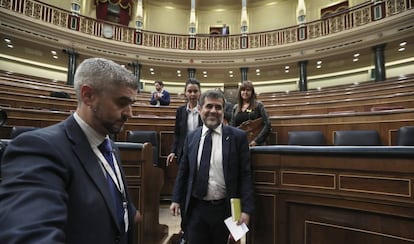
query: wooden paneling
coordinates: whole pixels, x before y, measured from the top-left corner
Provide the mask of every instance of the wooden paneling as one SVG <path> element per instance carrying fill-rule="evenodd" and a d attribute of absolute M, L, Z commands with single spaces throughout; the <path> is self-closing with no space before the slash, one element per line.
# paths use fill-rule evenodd
<path fill-rule="evenodd" d="M 251 231 L 249 235 L 249 243 L 282 244 L 286 243 L 295 244 L 325 244 L 367 243 L 374 244 L 393 243 L 397 244 L 414 243 L 414 198 L 413 194 L 414 166 L 413 162 L 414 154 L 414 147 L 372 147 L 368 148 L 354 147 L 341 148 L 333 146 L 317 147 L 283 146 L 270 146 L 252 148 L 252 160 L 256 192 L 256 211 L 252 218 Z M 274 180 L 279 175 L 280 181 Z"/>

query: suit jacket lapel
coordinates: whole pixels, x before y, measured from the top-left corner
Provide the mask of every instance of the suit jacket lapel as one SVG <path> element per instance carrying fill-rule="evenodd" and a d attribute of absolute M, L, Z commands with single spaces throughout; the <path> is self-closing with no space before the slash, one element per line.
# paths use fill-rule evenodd
<path fill-rule="evenodd" d="M 113 200 L 111 199 L 107 180 L 103 172 L 102 167 L 100 167 L 99 162 L 88 141 L 85 135 L 75 120 L 72 115 L 65 123 L 66 132 L 73 145 L 72 149 L 87 173 L 90 177 L 93 182 L 104 199 L 114 221 L 119 229 L 118 222 L 116 219 L 116 213 L 114 207 Z M 117 155 L 117 161 L 119 158 Z"/>

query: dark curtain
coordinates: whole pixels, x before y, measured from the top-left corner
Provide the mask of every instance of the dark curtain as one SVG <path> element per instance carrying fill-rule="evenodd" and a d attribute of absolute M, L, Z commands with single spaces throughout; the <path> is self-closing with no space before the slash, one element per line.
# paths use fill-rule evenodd
<path fill-rule="evenodd" d="M 96 18 L 98 19 L 105 20 L 107 19 L 108 9 L 108 5 L 110 1 L 112 4 L 119 5 L 120 9 L 119 18 L 119 24 L 126 25 L 128 25 L 130 20 L 133 6 L 133 0 L 97 0 L 95 1 L 96 9 Z"/>

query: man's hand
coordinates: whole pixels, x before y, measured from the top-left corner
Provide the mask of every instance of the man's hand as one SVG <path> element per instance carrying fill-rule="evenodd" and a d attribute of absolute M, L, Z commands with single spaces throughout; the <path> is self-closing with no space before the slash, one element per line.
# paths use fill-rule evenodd
<path fill-rule="evenodd" d="M 241 216 L 237 224 L 240 225 L 243 223 L 246 223 L 244 224 L 248 225 L 250 220 L 250 215 L 246 213 L 242 212 L 241 215 Z"/>
<path fill-rule="evenodd" d="M 178 203 L 172 202 L 170 206 L 170 211 L 173 216 L 177 216 L 180 215 L 180 204 Z"/>
<path fill-rule="evenodd" d="M 141 223 L 143 219 L 143 218 L 139 211 L 137 210 L 135 215 L 134 218 L 134 223 Z"/>

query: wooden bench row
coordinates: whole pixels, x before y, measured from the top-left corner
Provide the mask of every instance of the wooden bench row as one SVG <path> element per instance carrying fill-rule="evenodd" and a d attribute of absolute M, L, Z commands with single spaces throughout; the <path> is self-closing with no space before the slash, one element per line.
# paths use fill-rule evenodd
<path fill-rule="evenodd" d="M 320 96 L 342 94 L 351 94 L 360 93 L 366 91 L 380 92 L 381 90 L 388 89 L 392 89 L 396 86 L 404 86 L 412 84 L 414 81 L 414 74 L 409 76 L 401 77 L 393 77 L 388 79 L 384 81 L 378 82 L 370 81 L 353 84 L 336 85 L 334 86 L 318 89 L 314 89 L 306 91 L 275 92 L 270 92 L 260 93 L 258 96 L 259 99 L 264 101 L 267 99 L 274 99 L 281 98 L 294 99 L 306 97 Z"/>
<path fill-rule="evenodd" d="M 27 94 L 42 95 L 49 96 L 51 92 L 60 91 L 65 92 L 69 94 L 71 98 L 75 99 L 76 97 L 73 87 L 65 85 L 52 83 L 39 82 L 35 80 L 29 80 L 13 77 L 4 76 L 0 76 L 0 84 L 3 90 Z M 171 101 L 170 106 L 176 107 L 180 105 L 186 101 L 185 97 L 182 95 L 171 93 Z M 138 103 L 149 104 L 151 97 L 151 93 L 147 92 L 140 92 L 136 97 Z"/>
<path fill-rule="evenodd" d="M 277 115 L 323 114 L 327 113 L 360 112 L 373 110 L 405 108 L 414 108 L 414 91 L 403 91 L 392 94 L 363 97 L 343 100 L 339 99 L 332 99 L 328 101 L 319 101 L 309 102 L 305 101 L 293 103 L 282 103 L 265 106 L 270 116 Z M 76 109 L 76 99 L 57 98 L 44 95 L 37 95 L 20 92 L 16 92 L 0 90 L 0 105 L 5 106 L 21 108 L 27 108 L 66 111 L 71 111 Z M 166 116 L 175 116 L 176 108 L 178 107 L 168 106 L 157 107 L 147 104 L 142 104 L 138 103 L 133 105 L 133 114 L 137 116 L 143 115 Z"/>
<path fill-rule="evenodd" d="M 323 131 L 328 143 L 333 145 L 332 136 L 333 132 L 339 130 L 349 130 L 372 129 L 377 130 L 380 134 L 383 145 L 395 145 L 394 133 L 399 127 L 414 124 L 414 108 L 409 109 L 389 110 L 369 112 L 359 112 L 344 114 L 295 115 L 289 116 L 271 116 L 272 129 L 277 135 L 277 144 L 287 144 L 287 135 L 289 131 L 318 130 Z M 126 124 L 122 132 L 116 136 L 119 141 L 126 141 L 126 132 L 129 130 L 153 130 L 158 132 L 161 138 L 161 145 L 160 156 L 164 156 L 168 155 L 172 142 L 174 130 L 175 117 L 157 116 L 149 116 L 144 115 L 131 117 Z M 61 121 L 70 115 L 70 112 L 52 111 L 4 107 L 0 107 L 8 113 L 8 120 L 4 127 L 9 129 L 13 126 L 27 126 L 44 127 Z M 7 137 L 7 131 L 2 136 Z"/>
<path fill-rule="evenodd" d="M 381 87 L 369 88 L 364 87 L 360 87 L 352 91 L 345 90 L 341 90 L 333 92 L 320 91 L 320 92 L 311 94 L 304 92 L 298 95 L 288 95 L 272 97 L 263 97 L 261 94 L 258 99 L 266 105 L 278 104 L 280 103 L 285 104 L 289 104 L 309 102 L 321 102 L 333 100 L 340 100 L 353 99 L 364 98 L 374 96 L 388 95 L 392 95 L 400 93 L 409 92 L 414 90 L 414 79 L 410 80 L 407 80 L 395 82 L 384 82 Z"/>
<path fill-rule="evenodd" d="M 25 94 L 13 92 L 4 91 L 0 91 L 0 105 L 5 107 L 26 108 L 36 109 L 43 110 L 66 111 L 67 112 L 76 110 L 77 103 L 74 99 L 58 98 L 41 95 Z M 176 108 L 163 106 L 159 107 L 147 104 L 140 104 L 138 103 L 133 105 L 133 114 L 137 116 L 142 115 L 169 116 L 175 116 L 176 112 Z"/>

